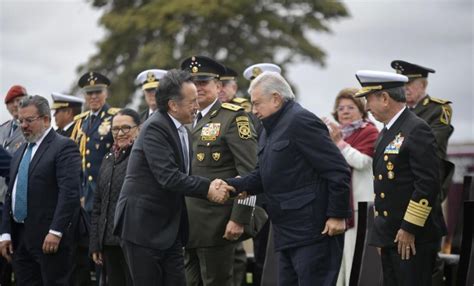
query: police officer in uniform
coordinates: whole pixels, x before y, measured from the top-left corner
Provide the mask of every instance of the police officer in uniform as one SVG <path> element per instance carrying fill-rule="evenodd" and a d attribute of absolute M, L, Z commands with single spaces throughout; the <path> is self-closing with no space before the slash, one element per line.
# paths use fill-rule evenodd
<path fill-rule="evenodd" d="M 208 57 L 194 56 L 182 61 L 181 69 L 191 72 L 198 91 L 199 111 L 192 128 L 193 146 L 192 174 L 206 177 L 210 179 L 233 177 L 246 174 L 255 168 L 257 143 L 254 128 L 246 112 L 242 107 L 232 104 L 219 102 L 218 94 L 223 85 L 219 80 L 219 76 L 225 72 L 225 67 Z M 188 285 L 219 286 L 233 285 L 233 273 L 234 257 L 237 241 L 243 232 L 244 225 L 249 223 L 254 203 L 249 199 L 241 199 L 229 200 L 225 205 L 219 205 L 204 200 L 187 197 L 186 201 L 190 227 L 189 240 L 186 248 L 185 257 L 186 277 Z"/>
<path fill-rule="evenodd" d="M 159 80 L 166 74 L 167 70 L 157 69 L 151 69 L 143 71 L 137 76 L 136 81 L 139 85 L 141 85 L 147 106 L 147 109 L 140 113 L 141 123 L 145 122 L 152 114 L 156 111 L 157 107 L 155 96 L 159 84 Z"/>
<path fill-rule="evenodd" d="M 81 76 L 77 85 L 83 89 L 86 104 L 90 110 L 77 115 L 74 119 L 75 123 L 71 137 L 78 144 L 81 153 L 83 174 L 82 183 L 81 204 L 90 219 L 93 205 L 93 198 L 96 186 L 96 182 L 100 166 L 103 158 L 112 146 L 113 142 L 113 138 L 111 132 L 111 125 L 113 117 L 120 109 L 110 107 L 106 102 L 110 80 L 105 76 L 97 72 L 90 71 Z M 79 245 L 78 254 L 76 260 L 76 272 L 74 275 L 77 280 L 85 281 L 90 280 L 88 270 L 90 259 L 84 259 L 83 253 L 87 254 L 89 248 Z M 75 281 L 76 285 L 85 285 L 81 282 Z M 98 278 L 100 270 L 96 268 Z"/>
<path fill-rule="evenodd" d="M 66 137 L 71 137 L 72 132 L 74 128 L 74 118 L 81 113 L 82 109 L 83 99 L 75 96 L 70 95 L 66 95 L 59 93 L 53 92 L 51 95 L 53 102 L 51 109 L 56 111 L 54 113 L 55 122 L 57 127 L 56 131 L 57 133 Z"/>
<path fill-rule="evenodd" d="M 441 160 L 440 169 L 441 187 L 440 200 L 442 201 L 446 198 L 454 171 L 454 164 L 447 160 L 447 148 L 449 139 L 454 129 L 451 123 L 452 114 L 451 101 L 430 97 L 426 92 L 428 81 L 428 77 L 429 73 L 435 73 L 436 70 L 400 60 L 394 60 L 391 64 L 398 74 L 402 74 L 408 77 L 409 81 L 405 86 L 406 93 L 407 105 L 415 114 L 427 122 L 431 127 L 437 143 L 437 154 Z"/>
<path fill-rule="evenodd" d="M 375 154 L 373 160 L 375 203 L 374 210 L 375 214 L 374 225 L 369 240 L 371 245 L 381 248 L 381 256 L 384 285 L 389 286 L 431 285 L 433 268 L 439 247 L 439 238 L 447 233 L 437 197 L 440 189 L 438 174 L 439 159 L 436 153 L 436 141 L 429 125 L 406 108 L 404 85 L 409 80 L 406 76 L 393 73 L 370 71 L 357 71 L 356 76 L 362 87 L 355 97 L 366 97 L 368 109 L 378 121 L 383 122 L 385 126 L 375 144 Z"/>

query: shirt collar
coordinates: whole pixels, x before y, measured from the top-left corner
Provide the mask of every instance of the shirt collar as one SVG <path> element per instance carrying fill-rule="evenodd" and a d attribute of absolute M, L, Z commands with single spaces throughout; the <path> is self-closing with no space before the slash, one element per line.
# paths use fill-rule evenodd
<path fill-rule="evenodd" d="M 70 127 L 76 122 L 72 121 L 66 125 L 63 129 L 65 131 L 67 131 L 69 128 Z"/>
<path fill-rule="evenodd" d="M 208 106 L 200 111 L 199 111 L 202 115 L 203 118 L 210 110 L 214 105 L 217 102 L 218 98 L 216 98 L 213 103 Z"/>
<path fill-rule="evenodd" d="M 393 117 L 392 118 L 385 126 L 385 127 L 387 130 L 391 128 L 396 121 L 407 107 L 405 106 Z"/>
<path fill-rule="evenodd" d="M 51 125 L 48 129 L 46 129 L 42 136 L 35 142 L 34 142 L 36 146 L 36 147 L 40 147 L 39 146 L 47 135 L 51 131 L 52 127 Z"/>
<path fill-rule="evenodd" d="M 169 116 L 172 120 L 177 130 L 178 129 L 184 124 L 181 123 L 170 114 L 168 113 Z"/>

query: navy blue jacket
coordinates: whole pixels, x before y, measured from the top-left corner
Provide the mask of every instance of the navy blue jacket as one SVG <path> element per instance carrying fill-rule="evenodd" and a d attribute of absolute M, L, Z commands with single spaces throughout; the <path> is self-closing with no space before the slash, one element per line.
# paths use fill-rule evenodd
<path fill-rule="evenodd" d="M 293 101 L 288 101 L 279 111 L 263 120 L 264 129 L 259 140 L 258 165 L 253 172 L 242 178 L 227 179 L 228 183 L 236 188 L 238 192 L 246 191 L 251 194 L 265 193 L 268 200 L 267 211 L 273 224 L 275 247 L 277 251 L 282 249 L 310 244 L 319 240 L 323 237 L 321 233 L 328 218 L 346 218 L 350 216 L 349 197 L 350 169 L 340 152 L 330 138 L 326 125 L 316 116 Z"/>
<path fill-rule="evenodd" d="M 77 145 L 71 140 L 57 134 L 54 130 L 50 130 L 34 155 L 29 166 L 27 212 L 27 217 L 24 223 L 24 234 L 30 246 L 37 248 L 41 248 L 45 237 L 51 229 L 62 233 L 61 245 L 68 243 L 73 243 L 73 232 L 78 219 L 80 204 L 79 200 L 80 182 L 80 155 Z M 10 173 L 10 181 L 5 200 L 5 211 L 2 220 L 1 233 L 11 233 L 14 246 L 18 238 L 12 230 L 13 219 L 12 214 L 12 191 L 19 165 L 27 146 L 25 142 L 14 155 L 12 159 Z"/>
<path fill-rule="evenodd" d="M 0 177 L 8 178 L 9 170 L 10 166 L 11 156 L 1 145 L 0 148 Z M 8 185 L 8 180 L 7 183 Z"/>

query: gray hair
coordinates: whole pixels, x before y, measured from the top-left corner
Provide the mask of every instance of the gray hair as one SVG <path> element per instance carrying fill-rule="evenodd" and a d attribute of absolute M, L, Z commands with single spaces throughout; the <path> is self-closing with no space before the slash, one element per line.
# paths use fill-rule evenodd
<path fill-rule="evenodd" d="M 35 96 L 28 95 L 20 101 L 19 106 L 20 108 L 24 108 L 32 105 L 36 107 L 38 111 L 38 115 L 43 117 L 46 116 L 51 120 L 51 110 L 48 102 L 46 98 L 43 97 L 38 95 L 33 95 Z"/>
<path fill-rule="evenodd" d="M 392 88 L 385 90 L 384 91 L 388 93 L 391 98 L 397 102 L 402 102 L 402 103 L 406 102 L 405 91 L 404 87 L 395 87 L 397 88 Z"/>
<path fill-rule="evenodd" d="M 294 100 L 295 96 L 290 86 L 286 80 L 280 74 L 276 72 L 272 72 L 268 71 L 269 72 L 264 72 L 258 76 L 251 82 L 248 92 L 250 95 L 257 87 L 261 88 L 262 93 L 265 97 L 274 93 L 278 93 L 285 101 Z"/>

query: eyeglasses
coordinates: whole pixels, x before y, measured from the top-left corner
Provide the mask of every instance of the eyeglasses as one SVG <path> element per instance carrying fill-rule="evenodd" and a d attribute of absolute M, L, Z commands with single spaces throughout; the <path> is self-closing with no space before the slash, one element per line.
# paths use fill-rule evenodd
<path fill-rule="evenodd" d="M 111 129 L 112 134 L 116 134 L 115 135 L 119 133 L 119 131 L 122 131 L 123 134 L 126 134 L 130 132 L 131 130 L 132 129 L 137 127 L 137 125 L 133 126 L 125 125 L 121 126 L 116 126 Z"/>
<path fill-rule="evenodd" d="M 23 119 L 18 119 L 18 121 L 20 125 L 24 123 L 25 123 L 29 125 L 40 118 L 44 117 L 42 116 L 39 116 L 35 117 L 31 117 Z"/>

